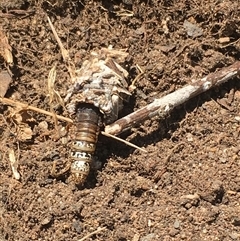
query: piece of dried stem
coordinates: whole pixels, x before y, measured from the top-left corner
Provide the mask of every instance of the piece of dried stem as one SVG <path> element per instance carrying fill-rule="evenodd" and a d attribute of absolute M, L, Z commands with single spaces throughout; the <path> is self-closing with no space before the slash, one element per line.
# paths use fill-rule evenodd
<path fill-rule="evenodd" d="M 215 86 L 219 85 L 240 74 L 240 61 L 238 61 L 233 64 L 229 66 L 210 74 L 203 78 L 199 80 L 194 80 L 192 84 L 190 84 L 167 95 L 161 98 L 155 100 L 150 104 L 128 115 L 105 127 L 105 132 L 113 135 L 117 135 L 127 130 L 137 124 L 142 122 L 155 116 L 159 116 L 162 118 L 169 114 L 174 108 L 180 105 L 199 94 L 204 92 Z"/>
<path fill-rule="evenodd" d="M 144 149 L 139 147 L 132 143 L 127 141 L 115 136 L 110 134 L 103 131 L 102 130 L 101 134 L 108 137 L 115 139 L 121 142 L 122 142 L 127 145 L 135 148 L 143 152 L 147 152 L 148 151 Z"/>
<path fill-rule="evenodd" d="M 69 53 L 67 49 L 65 49 L 52 23 L 49 17 L 47 15 L 47 19 L 49 23 L 50 27 L 57 42 L 61 51 L 62 56 L 64 61 L 67 65 L 67 68 L 71 78 L 72 82 L 74 82 L 75 76 L 75 65 L 73 64 L 69 55 Z"/>
<path fill-rule="evenodd" d="M 13 100 L 6 98 L 4 98 L 0 97 L 0 102 L 4 104 L 18 107 L 20 109 L 25 110 L 29 110 L 33 111 L 46 115 L 53 117 L 57 116 L 56 117 L 57 119 L 71 123 L 73 123 L 73 121 L 69 118 L 58 115 L 55 114 L 45 110 L 26 104 Z"/>

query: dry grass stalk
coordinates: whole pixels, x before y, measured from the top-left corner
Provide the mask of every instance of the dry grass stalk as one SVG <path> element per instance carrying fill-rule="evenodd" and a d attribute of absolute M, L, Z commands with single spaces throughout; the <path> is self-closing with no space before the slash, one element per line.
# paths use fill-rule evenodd
<path fill-rule="evenodd" d="M 64 61 L 67 65 L 67 68 L 71 78 L 71 79 L 74 84 L 75 76 L 75 67 L 71 60 L 71 58 L 70 58 L 68 50 L 64 48 L 64 47 L 51 21 L 49 17 L 47 17 L 47 19 L 48 21 L 55 38 L 58 44 L 61 51 L 62 56 Z"/>
<path fill-rule="evenodd" d="M 67 121 L 65 122 L 73 123 L 73 121 L 69 118 L 58 115 L 56 115 L 48 111 L 26 104 L 16 101 L 6 98 L 1 98 L 0 96 L 0 102 L 4 104 L 14 106 L 18 108 L 20 109 L 18 110 L 29 110 L 37 112 L 45 115 L 52 116 L 52 117 L 56 116 L 56 118 L 62 121 Z"/>
<path fill-rule="evenodd" d="M 145 149 L 141 148 L 138 146 L 134 144 L 120 138 L 115 136 L 102 131 L 101 134 L 108 137 L 115 139 L 121 142 L 122 142 L 127 145 L 135 148 L 143 152 L 147 152 Z"/>
<path fill-rule="evenodd" d="M 56 78 L 56 65 L 54 65 L 50 71 L 48 77 L 48 88 L 49 102 L 50 110 L 53 115 L 55 126 L 56 128 L 57 126 L 57 119 L 56 114 L 54 110 L 54 103 L 55 101 L 57 105 L 60 104 L 63 108 L 64 106 L 64 102 L 60 95 L 58 91 L 56 91 L 54 87 Z"/>

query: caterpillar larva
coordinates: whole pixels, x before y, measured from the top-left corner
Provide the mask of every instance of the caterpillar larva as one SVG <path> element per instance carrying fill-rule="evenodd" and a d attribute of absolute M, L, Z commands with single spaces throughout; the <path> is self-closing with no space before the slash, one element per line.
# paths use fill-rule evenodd
<path fill-rule="evenodd" d="M 95 150 L 101 125 L 113 123 L 118 117 L 119 110 L 122 108 L 122 102 L 127 99 L 131 94 L 127 91 L 128 85 L 125 79 L 129 73 L 119 65 L 115 60 L 116 59 L 122 61 L 127 57 L 127 52 L 115 50 L 111 49 L 101 49 L 98 53 L 94 52 L 89 60 L 84 61 L 80 69 L 76 71 L 76 76 L 69 88 L 65 100 L 67 110 L 74 121 L 71 133 L 74 133 L 71 137 L 72 144 L 70 144 L 71 152 L 70 157 L 71 161 L 70 170 L 70 177 L 74 180 L 75 184 L 80 185 L 84 183 L 89 173 Z"/>
<path fill-rule="evenodd" d="M 89 173 L 91 164 L 93 160 L 101 124 L 101 115 L 98 109 L 94 106 L 90 104 L 82 104 L 77 107 L 76 114 L 75 133 L 74 140 L 72 140 L 70 157 L 72 162 L 71 165 L 71 170 L 70 168 L 72 178 L 76 185 L 80 185 L 84 183 Z"/>

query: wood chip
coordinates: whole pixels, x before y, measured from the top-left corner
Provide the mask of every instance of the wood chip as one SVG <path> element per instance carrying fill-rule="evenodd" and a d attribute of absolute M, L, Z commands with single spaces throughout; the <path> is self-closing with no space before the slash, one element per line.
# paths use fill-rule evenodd
<path fill-rule="evenodd" d="M 230 42 L 230 38 L 228 37 L 221 37 L 223 38 L 219 38 L 218 42 L 219 40 L 219 43 L 229 43 Z"/>
<path fill-rule="evenodd" d="M 4 59 L 7 63 L 11 65 L 13 63 L 12 50 L 12 49 L 8 42 L 8 39 L 3 31 L 0 28 L 0 54 Z"/>
<path fill-rule="evenodd" d="M 0 74 L 0 97 L 4 97 L 7 91 L 12 80 L 12 78 L 11 77 L 7 71 L 1 71 Z"/>
<path fill-rule="evenodd" d="M 17 172 L 18 165 L 18 161 L 16 159 L 15 154 L 13 149 L 10 149 L 9 152 L 9 156 L 10 164 L 12 169 L 13 175 L 16 180 L 19 180 L 20 179 L 20 175 L 18 171 Z"/>

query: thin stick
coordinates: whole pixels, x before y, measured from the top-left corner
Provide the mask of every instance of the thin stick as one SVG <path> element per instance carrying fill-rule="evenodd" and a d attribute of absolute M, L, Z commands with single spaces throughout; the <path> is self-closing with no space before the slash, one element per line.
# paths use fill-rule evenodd
<path fill-rule="evenodd" d="M 101 134 L 108 137 L 115 139 L 121 142 L 122 142 L 127 145 L 135 148 L 141 151 L 146 152 L 148 151 L 144 149 L 139 147 L 139 146 L 136 145 L 120 138 L 110 134 L 102 131 Z"/>
<path fill-rule="evenodd" d="M 83 241 L 95 234 L 96 234 L 104 230 L 106 230 L 106 227 L 102 227 L 104 228 L 99 228 L 96 230 L 88 234 L 84 237 L 78 240 L 79 241 Z"/>
<path fill-rule="evenodd" d="M 105 132 L 113 135 L 117 135 L 127 130 L 136 124 L 140 123 L 147 119 L 157 116 L 164 117 L 177 106 L 178 106 L 199 94 L 204 92 L 215 86 L 219 85 L 240 74 L 240 61 L 238 61 L 233 64 L 220 70 L 210 74 L 203 78 L 194 82 L 163 97 L 159 99 L 156 99 L 150 104 L 118 120 L 112 124 L 105 127 Z"/>
<path fill-rule="evenodd" d="M 0 102 L 4 104 L 14 106 L 19 107 L 25 110 L 29 110 L 41 113 L 42 114 L 47 115 L 52 117 L 56 117 L 57 119 L 71 123 L 73 123 L 73 121 L 69 118 L 58 115 L 55 115 L 55 114 L 45 110 L 32 106 L 16 101 L 6 98 L 4 98 L 0 97 Z"/>

